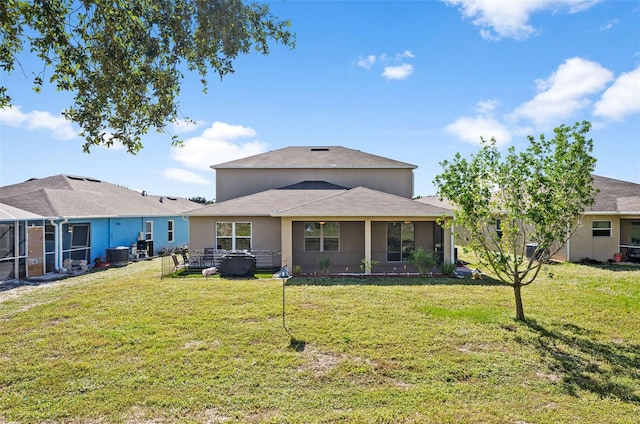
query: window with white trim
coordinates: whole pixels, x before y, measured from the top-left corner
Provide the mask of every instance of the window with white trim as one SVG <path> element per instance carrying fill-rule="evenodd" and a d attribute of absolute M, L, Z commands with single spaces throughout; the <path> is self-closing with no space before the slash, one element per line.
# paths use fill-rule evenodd
<path fill-rule="evenodd" d="M 340 252 L 340 227 L 339 222 L 304 222 L 304 250 L 307 252 Z"/>
<path fill-rule="evenodd" d="M 153 241 L 153 222 L 151 221 L 146 221 L 145 224 L 145 240 L 148 241 Z"/>
<path fill-rule="evenodd" d="M 611 237 L 612 224 L 611 221 L 592 221 L 592 237 Z"/>
<path fill-rule="evenodd" d="M 250 222 L 216 222 L 216 245 L 218 250 L 246 250 L 250 251 L 252 247 L 252 226 Z"/>
<path fill-rule="evenodd" d="M 173 242 L 174 240 L 174 220 L 168 220 L 168 242 Z"/>

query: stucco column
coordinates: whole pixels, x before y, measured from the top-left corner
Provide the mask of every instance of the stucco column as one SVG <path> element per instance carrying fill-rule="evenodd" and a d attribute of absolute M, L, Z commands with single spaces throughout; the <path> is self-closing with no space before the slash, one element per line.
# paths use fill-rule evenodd
<path fill-rule="evenodd" d="M 365 224 L 364 233 L 365 260 L 367 264 L 371 264 L 372 254 L 371 250 L 372 238 L 371 223 L 371 219 L 365 219 L 364 224 Z M 371 271 L 370 267 L 365 267 L 365 274 L 371 274 Z"/>
<path fill-rule="evenodd" d="M 444 261 L 453 262 L 455 259 L 455 246 L 454 223 L 450 226 L 443 226 L 443 239 Z"/>
<path fill-rule="evenodd" d="M 282 217 L 281 220 L 281 266 L 288 266 L 291 271 L 293 264 L 292 231 L 292 225 L 293 219 Z"/>

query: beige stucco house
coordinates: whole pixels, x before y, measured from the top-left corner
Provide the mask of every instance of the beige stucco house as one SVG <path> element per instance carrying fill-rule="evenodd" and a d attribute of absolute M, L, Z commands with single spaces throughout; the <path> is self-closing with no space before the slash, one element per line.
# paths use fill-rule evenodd
<path fill-rule="evenodd" d="M 640 261 L 640 184 L 594 175 L 593 180 L 594 187 L 599 190 L 594 205 L 583 214 L 582 224 L 571 238 L 563 250 L 558 255 L 559 259 L 578 262 L 586 258 L 602 261 L 607 261 L 614 258 L 616 254 L 620 254 L 623 261 Z"/>
<path fill-rule="evenodd" d="M 407 261 L 408 255 L 419 247 L 435 252 L 444 260 L 453 260 L 453 245 L 450 231 L 437 224 L 438 218 L 453 216 L 450 210 L 412 200 L 414 165 L 338 146 L 321 147 L 299 146 L 276 150 L 242 159 L 211 166 L 216 172 L 216 203 L 188 212 L 190 233 L 189 249 L 192 255 L 243 250 L 255 252 L 260 267 L 261 257 L 271 257 L 261 265 L 301 267 L 304 272 L 317 272 L 320 258 L 331 258 L 331 272 L 361 273 L 372 269 L 360 265 L 375 263 L 374 272 L 396 272 L 415 271 Z"/>
<path fill-rule="evenodd" d="M 580 262 L 586 259 L 591 259 L 603 262 L 616 259 L 618 253 L 621 261 L 635 261 L 640 262 L 640 184 L 599 176 L 593 174 L 593 185 L 598 191 L 594 205 L 581 216 L 579 227 L 561 250 L 554 255 L 554 259 L 573 262 Z M 452 206 L 447 200 L 441 200 L 436 196 L 429 196 L 417 200 L 418 201 L 451 210 Z M 467 233 L 462 228 L 456 228 L 455 244 L 464 246 L 467 242 Z"/>

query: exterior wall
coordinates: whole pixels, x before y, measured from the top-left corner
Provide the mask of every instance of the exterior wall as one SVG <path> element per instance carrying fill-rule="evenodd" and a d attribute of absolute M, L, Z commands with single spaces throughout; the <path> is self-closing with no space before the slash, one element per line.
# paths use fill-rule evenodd
<path fill-rule="evenodd" d="M 216 233 L 215 235 L 216 222 L 252 222 L 252 250 L 281 250 L 280 235 L 280 218 L 236 216 L 232 217 L 205 217 L 191 216 L 189 224 L 189 248 L 196 251 L 208 248 L 216 248 Z"/>
<path fill-rule="evenodd" d="M 223 169 L 216 169 L 216 201 L 219 202 L 264 191 L 270 189 L 279 188 L 304 181 L 325 181 L 350 188 L 361 186 L 401 196 L 407 198 L 413 198 L 413 173 L 411 169 L 277 169 Z"/>
<path fill-rule="evenodd" d="M 620 219 L 615 216 L 605 215 L 601 216 L 595 215 L 588 215 L 583 217 L 583 224 L 575 233 L 570 240 L 569 251 L 569 261 L 574 262 L 578 262 L 585 258 L 594 259 L 600 261 L 606 261 L 613 258 L 615 253 L 619 252 Z M 593 221 L 611 221 L 612 225 L 610 237 L 593 237 L 592 232 L 592 225 Z"/>
<path fill-rule="evenodd" d="M 330 272 L 337 273 L 345 272 L 352 273 L 361 273 L 362 271 L 360 267 L 365 256 L 365 228 L 364 221 L 340 221 L 340 252 L 304 252 L 304 242 L 303 225 L 305 221 L 294 221 L 292 225 L 292 245 L 293 257 L 292 266 L 301 266 L 304 273 L 318 272 L 318 260 L 323 257 L 329 257 L 332 261 L 332 267 Z M 405 262 L 387 262 L 387 221 L 372 221 L 371 226 L 371 259 L 378 262 L 373 272 L 415 272 L 415 267 Z M 434 251 L 434 221 L 420 221 L 415 223 L 415 238 L 416 246 L 430 251 Z M 449 244 L 445 238 L 443 248 L 448 248 Z M 449 255 L 445 253 L 445 258 L 449 260 Z"/>
<path fill-rule="evenodd" d="M 301 266 L 304 273 L 318 272 L 318 259 L 325 257 L 329 257 L 332 261 L 332 267 L 330 272 L 344 272 L 359 273 L 361 264 L 364 257 L 364 221 L 340 221 L 340 252 L 304 252 L 304 221 L 294 221 L 292 225 L 292 237 L 293 257 L 292 266 Z"/>
<path fill-rule="evenodd" d="M 150 254 L 157 253 L 164 248 L 186 246 L 189 241 L 189 222 L 180 216 L 171 216 L 169 217 L 141 217 L 107 218 L 69 220 L 68 224 L 81 223 L 89 223 L 91 234 L 91 259 L 92 263 L 99 256 L 105 261 L 107 249 L 124 246 L 129 248 L 137 242 L 140 232 L 145 232 L 145 223 L 151 220 L 153 228 L 153 250 Z M 173 231 L 174 241 L 168 242 L 168 220 L 173 220 L 174 224 Z"/>

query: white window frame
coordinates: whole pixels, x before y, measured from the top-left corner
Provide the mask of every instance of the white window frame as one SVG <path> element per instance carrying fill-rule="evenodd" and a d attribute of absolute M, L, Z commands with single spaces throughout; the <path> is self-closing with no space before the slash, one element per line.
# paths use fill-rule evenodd
<path fill-rule="evenodd" d="M 145 241 L 153 241 L 153 221 L 145 221 Z"/>
<path fill-rule="evenodd" d="M 592 237 L 612 237 L 612 220 L 593 220 L 592 223 Z M 597 223 L 604 223 L 608 224 L 608 227 L 604 227 L 596 226 Z"/>
<path fill-rule="evenodd" d="M 167 224 L 168 234 L 167 232 L 168 242 L 174 242 L 174 237 L 175 225 L 174 220 L 168 220 Z"/>
<path fill-rule="evenodd" d="M 253 247 L 253 239 L 252 241 L 253 229 L 252 222 L 245 221 L 239 222 L 220 221 L 215 223 L 215 245 L 217 249 L 219 245 L 218 243 L 219 239 L 231 239 L 231 250 L 233 251 L 238 250 L 237 245 L 237 241 L 241 239 L 249 241 L 249 249 L 241 249 L 251 251 Z M 218 229 L 220 224 L 231 224 L 232 228 L 231 235 L 227 236 L 220 236 L 218 233 Z M 240 224 L 245 225 L 249 225 L 249 236 L 237 235 L 237 225 Z M 229 250 L 227 249 L 221 249 L 224 250 Z"/>

